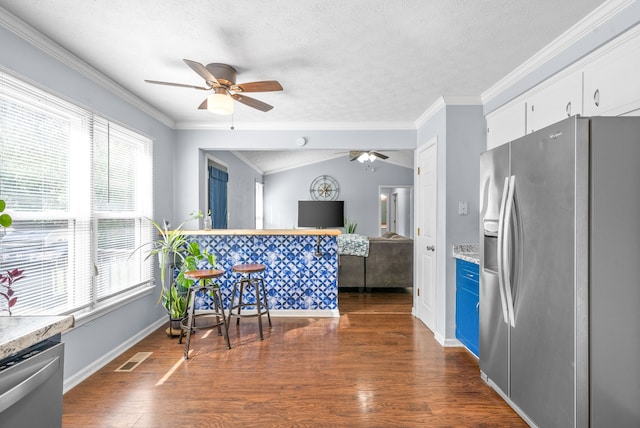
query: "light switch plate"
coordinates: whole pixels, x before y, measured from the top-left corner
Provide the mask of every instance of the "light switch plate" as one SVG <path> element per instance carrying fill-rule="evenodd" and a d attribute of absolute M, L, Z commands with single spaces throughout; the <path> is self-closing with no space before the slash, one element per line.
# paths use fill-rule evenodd
<path fill-rule="evenodd" d="M 468 213 L 468 203 L 463 201 L 462 201 L 460 202 L 459 203 L 459 215 L 467 215 Z"/>

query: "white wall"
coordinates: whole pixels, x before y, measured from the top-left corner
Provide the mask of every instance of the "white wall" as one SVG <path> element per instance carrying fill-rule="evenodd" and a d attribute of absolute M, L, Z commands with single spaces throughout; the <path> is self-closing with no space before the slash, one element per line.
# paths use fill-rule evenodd
<path fill-rule="evenodd" d="M 265 228 L 277 228 L 288 229 L 297 228 L 297 200 L 311 200 L 309 190 L 312 180 L 321 175 L 330 175 L 338 181 L 340 188 L 340 193 L 337 200 L 345 200 L 345 216 L 358 224 L 356 233 L 369 236 L 379 236 L 378 217 L 378 194 L 379 184 L 390 183 L 413 185 L 413 169 L 407 168 L 378 160 L 372 162 L 373 170 L 365 164 L 353 161 L 346 155 L 334 159 L 264 176 Z"/>

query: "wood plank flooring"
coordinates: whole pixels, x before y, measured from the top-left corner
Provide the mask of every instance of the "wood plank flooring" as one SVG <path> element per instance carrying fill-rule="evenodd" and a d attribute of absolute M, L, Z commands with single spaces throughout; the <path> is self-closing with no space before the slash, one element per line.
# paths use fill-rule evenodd
<path fill-rule="evenodd" d="M 223 338 L 214 330 L 198 331 L 192 338 L 190 360 L 182 361 L 183 346 L 159 329 L 66 394 L 64 398 L 63 427 L 231 427 L 255 425 L 273 427 L 526 427 L 525 423 L 503 400 L 480 379 L 477 359 L 463 348 L 443 348 L 434 340 L 432 332 L 410 314 L 412 303 L 411 290 L 390 292 L 375 290 L 369 293 L 347 291 L 339 293 L 340 318 L 273 318 L 273 328 L 265 328 L 265 341 L 259 341 L 256 319 L 245 319 L 230 328 L 231 349 L 227 350 Z M 153 353 L 131 372 L 114 372 L 138 351 Z"/>

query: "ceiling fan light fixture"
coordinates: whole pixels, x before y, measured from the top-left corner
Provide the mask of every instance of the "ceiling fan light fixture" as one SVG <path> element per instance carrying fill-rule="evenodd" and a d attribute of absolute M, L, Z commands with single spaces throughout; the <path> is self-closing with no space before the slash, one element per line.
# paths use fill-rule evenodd
<path fill-rule="evenodd" d="M 360 163 L 363 163 L 369 160 L 369 154 L 365 152 L 364 152 L 357 157 L 359 158 L 357 158 Z"/>
<path fill-rule="evenodd" d="M 224 88 L 215 88 L 213 93 L 208 96 L 207 101 L 207 110 L 212 113 L 216 114 L 227 115 L 233 114 L 234 108 L 233 104 L 233 100 Z"/>
<path fill-rule="evenodd" d="M 374 154 L 369 154 L 368 157 L 369 161 L 371 162 L 375 161 L 376 157 Z"/>

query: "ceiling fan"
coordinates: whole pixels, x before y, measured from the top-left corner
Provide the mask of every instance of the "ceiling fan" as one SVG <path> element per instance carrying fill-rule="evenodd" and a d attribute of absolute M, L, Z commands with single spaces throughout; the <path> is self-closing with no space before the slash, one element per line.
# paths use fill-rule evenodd
<path fill-rule="evenodd" d="M 148 83 L 163 85 L 189 88 L 213 92 L 199 105 L 198 109 L 206 109 L 214 113 L 223 114 L 233 114 L 233 99 L 248 106 L 264 112 L 271 110 L 273 106 L 242 94 L 246 92 L 260 92 L 279 91 L 283 90 L 281 84 L 275 80 L 251 82 L 236 84 L 237 70 L 230 65 L 219 63 L 212 63 L 205 66 L 198 62 L 186 59 L 182 59 L 187 65 L 205 80 L 206 87 L 186 84 L 149 80 L 144 81 Z"/>
<path fill-rule="evenodd" d="M 357 160 L 362 163 L 368 161 L 373 162 L 377 157 L 383 160 L 388 159 L 388 156 L 378 152 L 374 151 L 350 151 L 349 154 L 351 161 Z"/>

